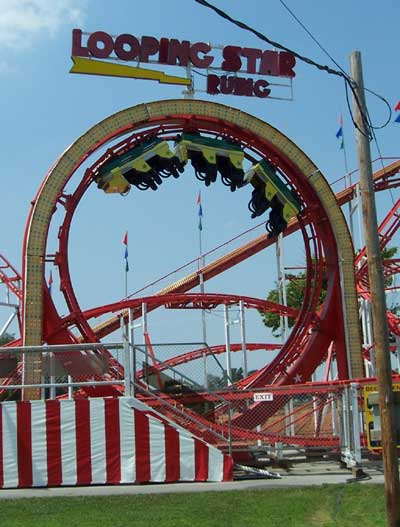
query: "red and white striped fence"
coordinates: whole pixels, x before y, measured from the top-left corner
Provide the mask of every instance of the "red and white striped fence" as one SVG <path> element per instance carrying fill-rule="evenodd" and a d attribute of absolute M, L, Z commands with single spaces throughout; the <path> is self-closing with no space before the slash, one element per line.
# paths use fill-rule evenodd
<path fill-rule="evenodd" d="M 159 415 L 136 398 L 96 398 L 90 399 L 7 402 L 0 404 L 0 488 L 33 487 L 70 485 L 119 484 L 154 482 L 200 481 L 224 481 L 232 479 L 232 459 L 216 448 L 195 437 L 181 427 Z"/>

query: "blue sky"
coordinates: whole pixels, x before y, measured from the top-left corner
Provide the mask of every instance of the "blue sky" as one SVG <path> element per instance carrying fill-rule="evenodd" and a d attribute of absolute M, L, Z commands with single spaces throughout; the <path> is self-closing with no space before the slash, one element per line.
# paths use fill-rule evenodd
<path fill-rule="evenodd" d="M 111 34 L 131 33 L 137 36 L 148 35 L 269 49 L 262 42 L 191 0 L 155 0 L 151 2 L 117 0 L 113 3 L 97 0 L 0 0 L 0 49 L 2 182 L 0 216 L 0 250 L 20 269 L 22 238 L 30 203 L 49 167 L 66 147 L 95 123 L 118 110 L 143 102 L 181 96 L 181 88 L 144 81 L 75 75 L 69 74 L 72 28 L 77 27 L 89 32 L 103 30 Z M 78 298 L 84 308 L 116 300 L 123 296 L 123 231 L 130 230 L 130 291 L 134 290 L 197 256 L 198 242 L 196 196 L 201 185 L 188 170 L 178 181 L 167 181 L 158 192 L 132 192 L 128 197 L 106 196 L 93 186 L 80 204 L 71 231 L 71 271 Z M 272 124 L 298 144 L 313 160 L 331 182 L 344 173 L 342 154 L 336 138 L 339 114 L 343 112 L 345 136 L 350 168 L 356 167 L 354 132 L 347 109 L 343 81 L 298 61 L 294 83 L 294 101 L 286 101 L 200 94 L 200 98 L 208 99 L 245 110 Z M 316 2 L 287 0 L 288 4 L 346 71 L 350 51 L 361 50 L 363 60 L 365 85 L 385 97 L 393 108 L 400 98 L 398 25 L 400 5 L 396 0 Z M 239 1 L 215 0 L 216 5 L 288 47 L 319 62 L 334 66 L 277 0 L 262 2 L 258 0 Z M 253 225 L 247 210 L 248 195 L 232 194 L 220 184 L 208 189 L 202 188 L 204 216 L 203 246 L 209 249 Z M 271 269 L 275 254 L 270 250 L 207 284 L 207 290 L 245 294 L 262 297 L 273 284 L 276 275 Z M 195 341 L 201 338 L 200 314 L 191 312 L 181 316 L 163 311 L 150 319 L 150 331 L 156 341 Z M 383 156 L 399 156 L 400 125 L 396 123 L 376 132 Z M 303 250 L 294 237 L 286 243 L 287 265 L 303 265 Z M 367 100 L 373 122 L 379 125 L 387 119 L 387 108 L 374 97 L 368 96 Z M 249 341 L 271 340 L 255 314 L 249 315 Z M 217 314 L 209 317 L 211 344 L 223 342 L 223 322 Z M 380 196 L 378 203 L 380 216 L 390 207 L 392 197 Z M 55 229 L 50 234 L 49 253 L 55 248 Z M 65 309 L 56 291 L 55 298 L 62 313 Z M 53 269 L 54 289 L 58 287 L 57 273 Z M 376 146 L 372 145 L 373 157 L 377 156 Z"/>

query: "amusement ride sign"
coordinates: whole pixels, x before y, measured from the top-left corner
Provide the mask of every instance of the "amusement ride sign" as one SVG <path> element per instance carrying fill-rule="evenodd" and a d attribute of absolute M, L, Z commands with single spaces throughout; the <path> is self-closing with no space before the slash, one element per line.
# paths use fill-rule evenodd
<path fill-rule="evenodd" d="M 283 51 L 267 50 L 229 45 L 225 46 L 214 46 L 205 42 L 191 42 L 184 40 L 146 36 L 139 38 L 130 34 L 114 36 L 102 31 L 86 33 L 79 29 L 74 29 L 72 35 L 72 55 L 73 65 L 70 72 L 75 73 L 100 75 L 141 79 L 156 80 L 161 83 L 187 86 L 186 94 L 194 93 L 193 80 L 193 72 L 206 77 L 206 90 L 201 90 L 213 95 L 221 94 L 265 98 L 292 99 L 292 80 L 295 76 L 294 68 L 296 63 L 294 54 Z M 166 74 L 162 70 L 143 67 L 144 64 L 185 68 L 185 77 Z M 276 87 L 290 89 L 288 96 L 275 96 L 272 91 Z M 274 82 L 269 77 L 280 77 L 288 80 L 288 84 Z M 205 69 L 205 73 L 196 71 Z"/>

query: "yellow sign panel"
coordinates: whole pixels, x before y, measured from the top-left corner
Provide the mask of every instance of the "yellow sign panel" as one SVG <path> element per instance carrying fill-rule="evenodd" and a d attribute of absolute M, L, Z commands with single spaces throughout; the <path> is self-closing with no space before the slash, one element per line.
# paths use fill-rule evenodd
<path fill-rule="evenodd" d="M 382 447 L 381 442 L 381 427 L 379 405 L 379 394 L 377 385 L 366 385 L 364 388 L 365 423 L 366 428 L 367 444 L 368 449 L 372 451 L 381 451 Z M 395 411 L 397 435 L 400 436 L 400 403 L 400 384 L 393 384 L 393 391 L 395 394 Z M 400 443 L 398 439 L 397 446 L 400 449 Z"/>
<path fill-rule="evenodd" d="M 191 79 L 175 76 L 167 75 L 161 71 L 129 66 L 116 63 L 105 62 L 97 60 L 80 57 L 72 57 L 73 63 L 74 63 L 69 73 L 75 73 L 101 75 L 107 76 L 133 78 L 138 79 L 156 80 L 161 83 L 180 85 L 191 85 Z"/>

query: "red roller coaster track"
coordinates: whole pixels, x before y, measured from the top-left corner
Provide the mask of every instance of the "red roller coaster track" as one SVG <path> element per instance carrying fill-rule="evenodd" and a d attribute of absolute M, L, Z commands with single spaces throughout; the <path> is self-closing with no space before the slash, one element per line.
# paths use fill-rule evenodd
<path fill-rule="evenodd" d="M 72 313 L 63 319 L 58 316 L 49 296 L 45 294 L 46 310 L 47 314 L 45 335 L 49 342 L 55 343 L 76 342 L 72 334 L 65 330 L 72 324 L 85 329 L 88 340 L 95 341 L 113 331 L 119 323 L 119 317 L 112 319 L 95 333 L 87 322 L 89 318 L 107 312 L 114 312 L 135 304 L 121 302 L 82 313 L 78 305 L 73 291 L 68 268 L 67 250 L 69 230 L 74 210 L 92 181 L 87 172 L 73 195 L 60 194 L 59 202 L 66 208 L 65 218 L 60 230 L 60 251 L 56 254 L 55 263 L 60 267 L 60 278 L 61 288 Z M 263 235 L 205 267 L 201 270 L 205 281 L 237 264 L 274 242 Z M 1 256 L 0 276 L 1 280 L 20 301 L 22 299 L 21 276 L 5 257 Z M 397 177 L 400 167 L 400 162 L 397 161 L 374 174 L 375 186 L 377 191 L 398 186 L 399 182 Z M 383 249 L 399 227 L 397 212 L 399 202 L 397 202 L 382 223 L 380 227 L 380 231 Z M 358 267 L 357 275 L 359 292 L 364 298 L 369 298 L 366 267 L 364 250 L 357 255 L 356 263 Z M 198 272 L 192 276 L 180 281 L 185 283 L 173 285 L 166 289 L 172 291 L 186 291 L 198 285 Z M 355 185 L 337 194 L 338 203 L 343 204 L 353 198 Z M 390 260 L 385 262 L 385 274 L 389 276 L 397 272 L 398 266 L 397 260 Z M 389 314 L 389 322 L 391 330 L 398 335 L 399 329 L 399 320 L 393 315 Z M 301 226 L 296 218 L 289 225 L 285 235 L 289 235 Z M 164 304 L 159 300 L 155 302 L 148 298 L 149 304 L 156 307 Z M 277 312 L 285 313 L 285 306 L 277 306 Z M 201 302 L 201 298 L 197 294 L 197 301 Z M 171 297 L 171 302 L 178 300 Z M 181 298 L 181 302 L 188 300 Z"/>
<path fill-rule="evenodd" d="M 281 359 L 274 361 L 260 376 L 258 383 L 281 382 L 292 382 L 295 376 L 301 375 L 304 380 L 308 378 L 321 361 L 331 341 L 335 339 L 339 367 L 342 377 L 347 376 L 347 363 L 344 350 L 345 346 L 343 333 L 334 331 L 332 321 L 340 313 L 339 274 L 336 264 L 337 260 L 334 238 L 328 221 L 324 221 L 326 215 L 310 185 L 299 176 L 295 166 L 268 145 L 258 141 L 241 128 L 202 117 L 182 116 L 172 125 L 167 123 L 151 126 L 145 133 L 152 136 L 156 135 L 167 139 L 173 137 L 186 127 L 217 136 L 227 136 L 240 143 L 253 158 L 261 157 L 272 158 L 302 198 L 304 211 L 298 223 L 303 235 L 309 271 L 303 306 L 291 335 L 281 352 Z M 65 217 L 59 231 L 59 248 L 54 261 L 59 266 L 61 288 L 70 312 L 66 322 L 58 316 L 49 295 L 45 292 L 45 302 L 46 324 L 44 330 L 45 340 L 49 343 L 76 341 L 66 326 L 71 324 L 77 328 L 83 341 L 94 342 L 108 334 L 119 327 L 119 317 L 112 318 L 109 323 L 93 329 L 88 322 L 87 315 L 81 310 L 72 286 L 68 263 L 68 248 L 69 230 L 74 212 L 78 203 L 91 183 L 91 173 L 89 169 L 72 195 L 60 194 L 59 203 L 65 207 Z M 271 243 L 264 235 L 258 246 L 253 246 L 226 257 L 224 261 L 208 265 L 203 271 L 204 281 L 209 279 L 260 250 Z M 199 278 L 198 272 L 193 275 L 169 287 L 159 293 L 181 293 L 189 291 L 198 284 Z M 316 308 L 321 288 L 325 256 L 328 272 L 328 299 L 323 310 L 316 316 Z M 132 134 L 127 141 L 132 142 L 138 140 L 138 134 Z M 318 326 L 319 330 L 310 334 L 310 329 Z M 288 233 L 294 228 L 294 224 L 289 226 Z M 141 139 L 145 132 L 140 132 Z"/>
<path fill-rule="evenodd" d="M 282 346 L 276 346 L 276 357 L 255 373 L 240 382 L 238 387 L 255 388 L 272 384 L 281 385 L 307 381 L 327 355 L 329 350 L 335 349 L 339 379 L 347 379 L 349 375 L 344 326 L 337 239 L 328 212 L 323 205 L 321 196 L 311 182 L 311 176 L 307 179 L 290 156 L 272 142 L 231 121 L 194 112 L 151 117 L 137 125 L 124 125 L 105 136 L 87 151 L 80 153 L 81 157 L 58 189 L 57 205 L 63 208 L 63 216 L 58 232 L 58 248 L 53 260 L 59 271 L 60 285 L 69 313 L 63 317 L 59 314 L 49 292 L 43 275 L 43 340 L 49 344 L 62 344 L 99 341 L 120 327 L 121 316 L 127 318 L 127 308 L 132 310 L 133 318 L 141 317 L 141 307 L 144 302 L 149 311 L 164 306 L 177 309 L 187 308 L 210 309 L 221 304 L 234 304 L 242 300 L 247 308 L 272 311 L 281 315 L 295 317 L 296 321 L 288 339 Z M 280 175 L 295 191 L 301 203 L 301 213 L 286 227 L 285 237 L 299 230 L 304 242 L 307 271 L 303 305 L 299 312 L 284 306 L 263 300 L 233 295 L 188 293 L 200 283 L 200 274 L 205 282 L 224 272 L 274 243 L 266 234 L 261 236 L 162 289 L 155 295 L 128 299 L 83 311 L 80 306 L 72 284 L 69 267 L 68 249 L 70 228 L 77 206 L 93 182 L 92 174 L 98 165 L 113 153 L 144 139 L 156 136 L 170 141 L 183 131 L 195 131 L 213 138 L 230 139 L 240 144 L 248 160 L 267 159 L 276 167 Z M 0 261 L 0 278 L 19 300 L 25 299 L 26 292 L 22 286 L 21 277 L 3 256 Z M 399 186 L 400 160 L 374 174 L 376 191 Z M 74 191 L 68 194 L 65 190 L 67 182 L 89 156 L 107 143 L 113 145 L 86 170 Z M 399 227 L 397 203 L 379 227 L 383 249 Z M 362 250 L 356 260 L 358 293 L 369 300 L 365 255 Z M 204 348 L 172 358 L 166 365 L 174 366 L 188 362 L 204 355 Z M 252 404 L 246 411 L 247 427 L 260 423 L 258 404 Z M 25 255 L 34 208 L 46 184 L 47 177 L 39 189 L 27 223 L 23 251 Z M 63 359 L 65 368 L 72 367 L 76 371 L 83 354 L 72 353 Z M 355 185 L 337 194 L 337 201 L 340 206 L 354 197 Z M 239 413 L 233 419 L 238 436 L 250 437 L 240 429 L 245 423 L 244 415 Z M 392 260 L 384 265 L 387 277 L 397 271 L 399 262 Z M 92 319 L 109 313 L 113 315 L 110 319 L 95 326 L 91 324 Z M 117 374 L 122 373 L 122 367 L 110 353 L 110 366 Z M 394 315 L 388 319 L 393 332 L 399 335 L 399 321 Z M 323 305 L 319 306 L 323 280 L 327 282 L 327 293 Z M 272 349 L 272 344 L 249 344 L 248 349 Z M 207 353 L 223 353 L 225 346 L 207 348 Z M 103 388 L 101 394 L 119 394 L 115 387 Z M 47 225 L 46 243 L 50 225 L 50 219 Z M 23 276 L 24 281 L 28 270 L 24 267 Z M 55 221 L 53 209 L 51 221 Z M 51 255 L 43 256 L 51 260 Z"/>

